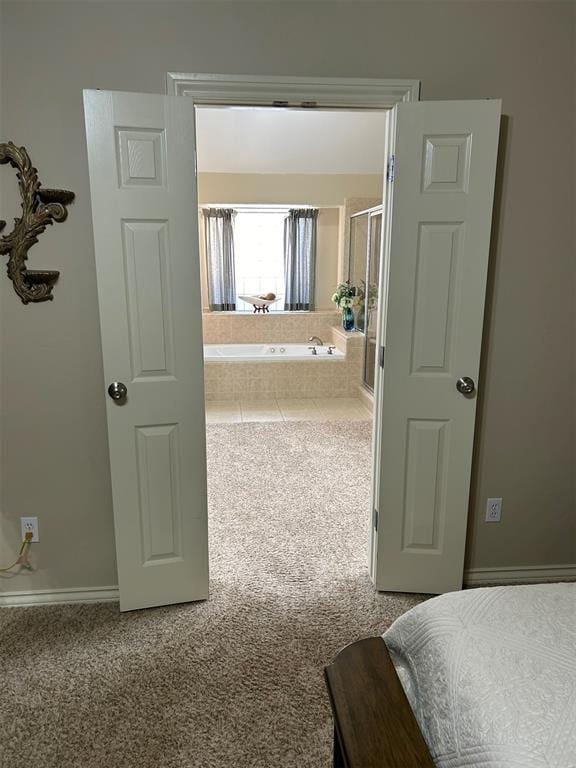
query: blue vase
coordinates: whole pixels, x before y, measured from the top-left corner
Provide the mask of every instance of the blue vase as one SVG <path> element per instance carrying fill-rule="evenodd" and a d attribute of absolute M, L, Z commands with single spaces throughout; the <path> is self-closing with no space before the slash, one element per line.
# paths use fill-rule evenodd
<path fill-rule="evenodd" d="M 342 310 L 342 326 L 343 330 L 349 332 L 354 330 L 354 316 L 353 312 L 351 308 L 347 307 Z"/>

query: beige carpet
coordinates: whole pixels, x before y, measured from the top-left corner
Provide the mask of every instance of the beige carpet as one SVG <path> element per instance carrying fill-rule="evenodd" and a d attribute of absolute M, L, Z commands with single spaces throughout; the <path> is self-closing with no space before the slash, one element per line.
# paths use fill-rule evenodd
<path fill-rule="evenodd" d="M 326 768 L 331 765 L 331 722 L 322 669 L 342 646 L 366 635 L 382 633 L 396 617 L 422 599 L 415 596 L 375 594 L 368 580 L 366 565 L 370 454 L 369 423 L 316 423 L 211 425 L 208 430 L 210 490 L 211 599 L 203 604 L 190 604 L 120 615 L 115 604 L 0 610 L 0 766 L 10 768 Z"/>

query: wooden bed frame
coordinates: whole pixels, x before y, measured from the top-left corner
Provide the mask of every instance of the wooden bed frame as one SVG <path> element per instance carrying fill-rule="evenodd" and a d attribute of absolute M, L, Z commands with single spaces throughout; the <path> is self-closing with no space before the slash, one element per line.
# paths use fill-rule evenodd
<path fill-rule="evenodd" d="M 384 641 L 381 637 L 371 637 L 351 644 L 340 651 L 333 663 L 325 668 L 325 676 L 334 718 L 334 768 L 434 768 L 434 764 L 397 674 Z"/>

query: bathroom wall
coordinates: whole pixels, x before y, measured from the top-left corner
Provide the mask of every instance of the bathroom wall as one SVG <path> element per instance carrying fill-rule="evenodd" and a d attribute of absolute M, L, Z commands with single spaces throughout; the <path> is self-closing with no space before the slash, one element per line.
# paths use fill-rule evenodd
<path fill-rule="evenodd" d="M 320 208 L 317 225 L 317 245 L 315 307 L 319 311 L 334 309 L 330 298 L 344 270 L 345 246 L 348 229 L 340 223 L 346 199 L 355 198 L 381 199 L 383 184 L 383 176 L 374 174 L 329 174 L 242 174 L 200 173 L 198 179 L 198 195 L 200 204 L 265 204 L 312 205 Z M 202 255 L 202 302 L 204 311 L 208 311 L 208 293 L 203 244 L 201 237 Z"/>
<path fill-rule="evenodd" d="M 375 174 L 240 174 L 200 173 L 198 177 L 198 194 L 201 202 L 239 203 L 285 204 L 303 203 L 321 206 L 341 206 L 345 198 L 362 197 L 372 197 L 381 198 L 383 189 L 383 175 Z"/>

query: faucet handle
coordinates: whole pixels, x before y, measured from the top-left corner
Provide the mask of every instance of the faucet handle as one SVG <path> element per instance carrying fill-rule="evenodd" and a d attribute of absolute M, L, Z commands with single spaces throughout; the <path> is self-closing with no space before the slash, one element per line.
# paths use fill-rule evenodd
<path fill-rule="evenodd" d="M 330 355 L 332 355 L 334 350 L 336 349 L 336 347 L 331 345 L 331 346 L 328 347 L 327 353 Z"/>
<path fill-rule="evenodd" d="M 312 355 L 317 355 L 317 351 L 316 346 L 309 346 L 308 349 L 312 351 Z"/>

